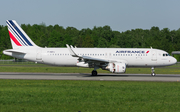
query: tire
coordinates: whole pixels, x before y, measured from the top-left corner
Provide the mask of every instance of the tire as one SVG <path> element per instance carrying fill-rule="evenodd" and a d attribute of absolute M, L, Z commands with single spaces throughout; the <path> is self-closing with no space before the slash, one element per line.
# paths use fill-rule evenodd
<path fill-rule="evenodd" d="M 93 70 L 92 72 L 92 76 L 97 76 L 97 71 Z"/>
<path fill-rule="evenodd" d="M 154 76 L 157 74 L 153 73 L 150 75 Z"/>

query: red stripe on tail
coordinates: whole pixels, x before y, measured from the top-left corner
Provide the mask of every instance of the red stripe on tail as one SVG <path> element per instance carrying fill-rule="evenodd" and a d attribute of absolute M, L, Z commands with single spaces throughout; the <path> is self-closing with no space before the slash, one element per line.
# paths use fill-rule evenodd
<path fill-rule="evenodd" d="M 17 40 L 11 33 L 9 30 L 10 39 L 11 38 L 17 46 L 22 46 Z"/>

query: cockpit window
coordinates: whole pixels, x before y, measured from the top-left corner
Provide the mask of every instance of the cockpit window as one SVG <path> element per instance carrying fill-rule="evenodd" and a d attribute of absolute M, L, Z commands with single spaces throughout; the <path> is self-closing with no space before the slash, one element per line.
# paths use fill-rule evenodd
<path fill-rule="evenodd" d="M 171 56 L 168 54 L 163 54 L 163 56 Z"/>

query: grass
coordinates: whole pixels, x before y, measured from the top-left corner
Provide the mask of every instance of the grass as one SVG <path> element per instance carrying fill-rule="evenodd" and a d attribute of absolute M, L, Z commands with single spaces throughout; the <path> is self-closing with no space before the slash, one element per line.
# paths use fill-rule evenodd
<path fill-rule="evenodd" d="M 0 93 L 0 112 L 11 111 L 17 112 L 25 111 L 30 112 L 34 111 L 43 112 L 55 111 L 64 112 L 79 112 L 77 111 L 86 112 L 102 112 L 131 111 L 136 112 L 143 111 L 148 112 L 153 111 L 166 112 L 171 111 L 175 112 L 180 110 L 180 92 L 179 94 L 180 88 L 180 82 L 140 82 L 110 81 L 71 81 L 49 80 L 0 80 L 0 86 L 1 84 Z"/>
<path fill-rule="evenodd" d="M 171 111 L 175 112 L 180 110 L 180 92 L 180 82 L 137 82 L 115 81 L 73 81 L 51 80 L 20 80 L 0 79 L 0 112 L 12 111 L 15 112 L 30 112 L 34 111 L 43 112 L 55 111 L 64 112 L 102 112 L 131 111 L 136 112 L 143 111 L 166 112 Z M 17 63 L 19 64 L 9 63 L 5 64 L 0 63 L 0 72 L 36 72 L 63 73 L 90 73 L 93 69 L 86 68 L 68 67 L 57 67 L 39 64 L 29 63 Z M 155 68 L 155 72 L 158 74 L 180 74 L 180 63 L 172 66 L 159 68 Z M 148 68 L 127 68 L 126 73 L 134 73 L 150 74 L 152 69 Z M 99 73 L 108 73 L 110 72 L 99 69 L 98 70 Z"/>
<path fill-rule="evenodd" d="M 90 68 L 72 67 L 64 67 L 50 66 L 42 64 L 26 63 L 14 63 L 7 64 L 9 63 L 3 64 L 1 62 L 0 67 L 0 72 L 33 72 L 50 73 L 92 73 L 90 72 L 94 69 Z M 166 67 L 156 68 L 155 69 L 155 73 L 158 74 L 180 74 L 180 64 L 176 64 L 176 65 Z M 151 72 L 151 68 L 127 68 L 126 70 L 126 74 L 150 74 Z M 106 70 L 97 69 L 98 73 L 111 73 L 108 71 L 104 71 Z"/>

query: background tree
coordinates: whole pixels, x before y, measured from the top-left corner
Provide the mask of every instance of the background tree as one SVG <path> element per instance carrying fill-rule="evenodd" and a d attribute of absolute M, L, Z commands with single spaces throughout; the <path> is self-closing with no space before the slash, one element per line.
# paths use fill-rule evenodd
<path fill-rule="evenodd" d="M 81 30 L 75 29 L 77 28 L 71 27 L 64 28 L 61 26 L 57 25 L 51 26 L 53 25 L 46 26 L 44 22 L 40 24 L 36 24 L 32 25 L 28 24 L 22 24 L 21 26 L 22 28 L 27 34 L 38 46 L 45 47 L 66 47 L 66 43 L 67 44 L 79 47 L 97 47 L 102 48 L 100 47 L 106 48 L 110 47 L 115 48 L 150 48 L 151 45 L 151 47 L 164 50 L 170 53 L 173 51 L 179 51 L 180 49 L 180 29 L 171 31 L 167 28 L 160 30 L 159 27 L 154 26 L 149 29 L 144 30 L 142 29 L 136 29 L 128 30 L 124 32 L 114 31 L 109 27 L 111 26 L 106 25 L 102 27 L 96 27 L 95 25 L 93 29 L 85 28 Z M 3 50 L 8 49 L 12 49 L 8 31 L 7 26 L 1 26 L 0 24 L 0 58 L 3 59 L 8 59 L 13 57 L 11 57 L 5 56 L 2 52 Z M 180 59 L 180 55 L 175 55 L 175 56 L 179 61 Z"/>

